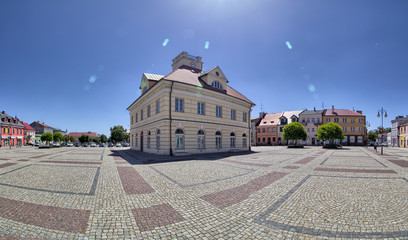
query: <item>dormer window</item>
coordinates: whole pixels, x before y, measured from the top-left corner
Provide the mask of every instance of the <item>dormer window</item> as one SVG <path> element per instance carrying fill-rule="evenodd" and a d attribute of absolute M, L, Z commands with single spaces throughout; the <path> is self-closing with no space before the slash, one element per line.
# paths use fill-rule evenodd
<path fill-rule="evenodd" d="M 216 81 L 213 81 L 211 85 L 212 87 L 222 90 L 222 84 L 221 86 L 220 82 Z"/>

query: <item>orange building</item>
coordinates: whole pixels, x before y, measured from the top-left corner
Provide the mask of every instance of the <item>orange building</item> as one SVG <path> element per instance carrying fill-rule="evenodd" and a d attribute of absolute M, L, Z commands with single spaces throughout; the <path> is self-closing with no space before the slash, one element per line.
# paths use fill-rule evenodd
<path fill-rule="evenodd" d="M 356 146 L 356 145 L 361 146 L 367 144 L 366 118 L 360 110 L 354 111 L 346 109 L 335 109 L 333 105 L 331 109 L 326 109 L 323 114 L 323 124 L 331 122 L 338 124 L 342 127 L 345 138 L 342 142 L 343 145 Z"/>
<path fill-rule="evenodd" d="M 400 125 L 399 128 L 400 135 L 399 136 L 399 147 L 402 148 L 408 148 L 408 121 L 406 121 Z"/>
<path fill-rule="evenodd" d="M 261 121 L 260 121 L 258 126 L 256 127 L 257 131 L 256 138 L 256 145 L 277 145 L 278 143 L 278 131 L 279 119 L 282 115 L 282 113 L 273 113 L 271 114 L 265 114 Z"/>

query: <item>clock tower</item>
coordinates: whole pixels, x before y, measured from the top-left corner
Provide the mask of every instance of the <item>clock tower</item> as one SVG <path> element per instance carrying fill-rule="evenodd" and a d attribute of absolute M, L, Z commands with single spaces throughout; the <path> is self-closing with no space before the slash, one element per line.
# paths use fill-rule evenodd
<path fill-rule="evenodd" d="M 180 68 L 183 69 L 187 69 L 197 73 L 201 73 L 202 71 L 202 66 L 203 62 L 202 61 L 201 62 L 202 58 L 198 56 L 194 56 L 190 55 L 186 52 L 182 52 L 176 57 L 172 60 L 172 67 L 173 71 Z"/>

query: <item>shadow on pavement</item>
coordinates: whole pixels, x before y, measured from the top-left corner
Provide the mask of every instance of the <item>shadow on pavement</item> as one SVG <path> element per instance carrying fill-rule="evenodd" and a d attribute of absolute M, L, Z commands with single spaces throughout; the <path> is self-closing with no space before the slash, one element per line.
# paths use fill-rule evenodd
<path fill-rule="evenodd" d="M 233 152 L 211 153 L 200 154 L 196 154 L 184 156 L 175 156 L 159 155 L 147 153 L 129 149 L 111 149 L 112 153 L 108 156 L 119 156 L 129 163 L 133 165 L 148 164 L 153 164 L 167 162 L 187 161 L 192 160 L 217 160 L 228 157 L 232 156 L 236 156 L 249 155 L 257 153 L 253 151 Z"/>

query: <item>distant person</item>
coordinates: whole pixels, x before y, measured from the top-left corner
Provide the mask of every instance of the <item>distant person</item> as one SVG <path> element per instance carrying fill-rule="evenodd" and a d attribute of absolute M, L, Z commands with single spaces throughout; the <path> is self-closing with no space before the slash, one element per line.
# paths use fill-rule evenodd
<path fill-rule="evenodd" d="M 374 151 L 375 149 L 377 153 L 377 142 L 375 142 L 374 145 Z"/>

